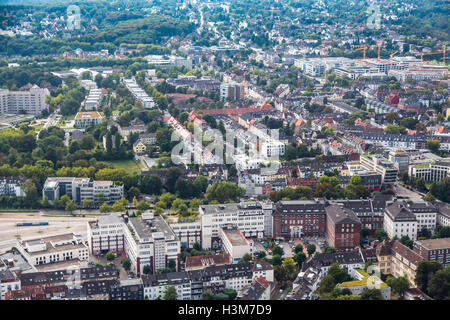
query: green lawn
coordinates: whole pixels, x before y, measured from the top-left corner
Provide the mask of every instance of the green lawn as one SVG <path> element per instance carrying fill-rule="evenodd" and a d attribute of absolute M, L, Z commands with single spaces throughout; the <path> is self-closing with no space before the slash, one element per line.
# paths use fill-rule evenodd
<path fill-rule="evenodd" d="M 121 169 L 123 169 L 129 172 L 130 171 L 134 173 L 140 173 L 140 169 L 139 167 L 134 160 L 116 160 L 106 162 L 112 164 L 114 168 Z"/>

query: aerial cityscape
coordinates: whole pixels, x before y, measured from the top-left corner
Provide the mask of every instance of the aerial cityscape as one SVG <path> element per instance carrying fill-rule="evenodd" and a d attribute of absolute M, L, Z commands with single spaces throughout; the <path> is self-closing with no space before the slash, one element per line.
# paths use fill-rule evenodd
<path fill-rule="evenodd" d="M 95 0 L 82 1 L 0 0 L 0 300 L 221 300 L 231 305 L 250 301 L 337 300 L 450 300 L 450 114 L 449 91 L 450 2 L 443 0 Z M 178 314 L 212 316 L 217 309 L 192 309 L 188 304 Z M 272 314 L 269 302 L 256 308 L 235 311 L 241 314 Z"/>

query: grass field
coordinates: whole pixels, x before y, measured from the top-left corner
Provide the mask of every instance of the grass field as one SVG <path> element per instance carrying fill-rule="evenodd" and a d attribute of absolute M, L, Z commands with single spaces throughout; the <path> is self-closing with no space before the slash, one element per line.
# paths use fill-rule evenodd
<path fill-rule="evenodd" d="M 118 160 L 114 161 L 110 161 L 106 162 L 112 164 L 114 168 L 121 169 L 123 169 L 129 172 L 138 173 L 140 173 L 140 168 L 138 165 L 134 160 Z"/>

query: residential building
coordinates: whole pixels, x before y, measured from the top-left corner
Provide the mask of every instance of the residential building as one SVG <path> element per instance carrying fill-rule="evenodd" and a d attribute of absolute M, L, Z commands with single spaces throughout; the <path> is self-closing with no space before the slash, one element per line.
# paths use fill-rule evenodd
<path fill-rule="evenodd" d="M 251 284 L 241 289 L 238 293 L 237 300 L 270 300 L 271 296 L 271 291 L 272 287 L 271 283 L 262 277 L 253 279 Z"/>
<path fill-rule="evenodd" d="M 236 83 L 222 83 L 220 86 L 220 96 L 221 100 L 230 100 L 232 101 L 243 100 L 245 95 L 244 91 L 244 87 L 240 84 Z"/>
<path fill-rule="evenodd" d="M 19 278 L 9 269 L 7 265 L 0 260 L 0 300 L 6 300 L 6 297 L 7 293 L 16 290 L 20 290 L 21 288 L 21 283 Z"/>
<path fill-rule="evenodd" d="M 396 240 L 395 241 L 383 242 L 377 245 L 376 250 L 376 254 L 378 258 L 381 273 L 385 274 L 389 274 L 397 278 L 397 277 L 406 276 L 410 283 L 411 287 L 416 287 L 415 280 L 416 271 L 419 264 L 424 259 L 420 255 Z"/>
<path fill-rule="evenodd" d="M 110 288 L 109 296 L 109 300 L 143 300 L 144 296 L 143 284 L 142 279 L 138 278 L 139 279 L 117 280 Z"/>
<path fill-rule="evenodd" d="M 99 112 L 95 111 L 90 111 L 92 112 L 78 112 L 75 117 L 75 127 L 78 128 L 85 128 L 89 126 L 95 126 L 101 123 L 103 119 Z"/>
<path fill-rule="evenodd" d="M 147 148 L 145 144 L 139 139 L 133 145 L 133 150 L 135 154 L 140 155 L 145 154 Z"/>
<path fill-rule="evenodd" d="M 190 70 L 192 69 L 192 59 L 189 57 L 185 58 L 178 56 L 170 55 L 172 56 L 153 55 L 149 55 L 144 57 L 149 65 L 160 66 L 170 66 L 181 67 L 183 66 Z"/>
<path fill-rule="evenodd" d="M 152 97 L 151 97 L 142 89 L 139 86 L 134 79 L 124 79 L 123 82 L 125 86 L 131 93 L 136 100 L 141 102 L 144 108 L 147 109 L 151 109 L 155 108 L 155 103 Z"/>
<path fill-rule="evenodd" d="M 197 256 L 186 256 L 185 270 L 188 271 L 203 269 L 208 266 L 217 265 L 217 266 L 224 265 L 231 263 L 231 259 L 230 254 L 226 253 L 220 254 L 205 255 Z"/>
<path fill-rule="evenodd" d="M 223 293 L 225 288 L 230 288 L 238 291 L 242 290 L 245 286 L 250 285 L 257 278 L 264 278 L 269 284 L 274 282 L 273 268 L 270 264 L 264 261 L 257 261 L 253 263 L 249 262 L 236 264 L 214 265 L 205 266 L 203 269 L 171 273 L 147 275 L 142 276 L 144 292 L 144 296 L 151 300 L 162 297 L 168 286 L 174 286 L 179 300 L 200 300 L 204 291 L 209 290 L 216 294 Z"/>
<path fill-rule="evenodd" d="M 9 114 L 16 114 L 23 113 L 36 115 L 49 108 L 45 100 L 46 95 L 47 96 L 51 94 L 47 88 L 42 89 L 35 85 L 28 85 L 17 91 L 10 91 L 6 89 L 0 89 L 0 115 Z"/>
<path fill-rule="evenodd" d="M 416 252 L 426 260 L 429 261 L 436 261 L 441 262 L 444 268 L 450 266 L 450 238 L 442 238 L 440 239 L 434 239 L 422 240 L 414 242 L 414 251 Z"/>

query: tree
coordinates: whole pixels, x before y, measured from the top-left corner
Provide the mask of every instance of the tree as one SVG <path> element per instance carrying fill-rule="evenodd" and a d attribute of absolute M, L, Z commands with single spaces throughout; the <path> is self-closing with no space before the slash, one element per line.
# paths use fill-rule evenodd
<path fill-rule="evenodd" d="M 248 253 L 245 253 L 242 258 L 237 262 L 241 263 L 250 262 L 252 260 L 252 256 Z"/>
<path fill-rule="evenodd" d="M 438 140 L 433 139 L 429 139 L 428 141 L 427 139 L 427 147 L 431 152 L 436 153 L 439 151 L 440 145 L 440 141 Z"/>
<path fill-rule="evenodd" d="M 142 211 L 148 210 L 150 207 L 148 203 L 146 201 L 143 200 L 139 201 L 136 205 L 136 209 Z"/>
<path fill-rule="evenodd" d="M 83 208 L 90 208 L 92 205 L 92 200 L 85 198 L 84 200 L 83 198 L 82 205 L 83 203 Z"/>
<path fill-rule="evenodd" d="M 294 260 L 291 258 L 285 258 L 284 260 L 283 258 L 282 266 L 286 271 L 288 279 L 289 280 L 294 281 L 298 273 L 298 270 L 295 264 L 294 265 Z"/>
<path fill-rule="evenodd" d="M 202 250 L 201 245 L 197 240 L 193 245 L 193 249 L 200 251 Z"/>
<path fill-rule="evenodd" d="M 353 175 L 350 180 L 349 182 L 349 186 L 355 186 L 360 185 L 362 184 L 362 180 L 360 176 L 356 175 Z"/>
<path fill-rule="evenodd" d="M 282 259 L 280 255 L 274 255 L 272 259 L 272 265 L 275 266 L 280 266 L 282 263 Z"/>
<path fill-rule="evenodd" d="M 391 123 L 392 123 L 398 119 L 399 117 L 398 113 L 394 112 L 390 112 L 386 114 L 386 120 Z"/>
<path fill-rule="evenodd" d="M 129 269 L 130 271 L 131 266 L 131 262 L 129 258 L 128 257 L 124 257 L 121 261 L 121 263 L 124 269 L 128 271 Z"/>
<path fill-rule="evenodd" d="M 25 194 L 24 202 L 27 207 L 31 207 L 35 204 L 38 199 L 38 194 L 36 184 L 31 179 L 27 179 L 23 185 L 23 190 Z"/>
<path fill-rule="evenodd" d="M 105 213 L 112 212 L 113 210 L 113 209 L 110 205 L 105 202 L 100 206 L 99 210 L 100 212 Z"/>
<path fill-rule="evenodd" d="M 237 185 L 233 183 L 226 181 L 217 181 L 211 186 L 207 188 L 206 193 L 206 199 L 209 201 L 216 200 L 220 203 L 224 203 L 231 200 L 233 201 L 237 201 L 245 194 L 245 190 Z"/>
<path fill-rule="evenodd" d="M 361 295 L 361 299 L 364 300 L 384 300 L 382 296 L 382 294 L 380 290 L 375 288 L 373 289 L 365 288 L 362 293 Z"/>
<path fill-rule="evenodd" d="M 442 265 L 440 262 L 436 261 L 430 261 L 424 260 L 419 263 L 419 264 L 416 271 L 415 282 L 420 289 L 427 294 L 428 290 L 428 286 L 429 282 L 433 276 L 436 272 L 442 269 Z"/>
<path fill-rule="evenodd" d="M 400 238 L 400 242 L 411 249 L 412 249 L 413 245 L 413 240 L 412 240 L 407 236 L 405 235 Z"/>
<path fill-rule="evenodd" d="M 205 176 L 201 175 L 198 175 L 194 181 L 194 185 L 197 190 L 202 193 L 204 193 L 206 190 L 208 186 L 208 180 Z"/>
<path fill-rule="evenodd" d="M 388 234 L 387 233 L 383 228 L 380 228 L 375 231 L 375 235 L 380 242 L 381 242 L 387 239 L 388 238 Z"/>
<path fill-rule="evenodd" d="M 402 277 L 393 278 L 389 277 L 386 282 L 392 289 L 393 291 L 401 297 L 403 297 L 404 293 L 410 286 L 410 284 L 406 276 L 402 276 Z"/>
<path fill-rule="evenodd" d="M 236 290 L 235 290 L 231 288 L 225 288 L 224 290 L 224 294 L 228 296 L 228 300 L 235 300 L 237 296 L 237 294 Z"/>
<path fill-rule="evenodd" d="M 319 284 L 318 293 L 321 295 L 325 293 L 331 293 L 333 289 L 334 289 L 336 284 L 334 278 L 329 274 L 327 274 L 320 282 Z"/>
<path fill-rule="evenodd" d="M 116 202 L 115 202 L 112 207 L 112 210 L 115 212 L 125 211 L 126 209 L 122 202 L 120 200 Z"/>
<path fill-rule="evenodd" d="M 303 246 L 301 244 L 297 244 L 294 248 L 294 253 L 296 254 L 300 252 L 303 252 Z"/>
<path fill-rule="evenodd" d="M 308 244 L 307 247 L 307 252 L 310 257 L 316 250 L 316 246 L 313 244 Z"/>
<path fill-rule="evenodd" d="M 370 229 L 366 227 L 363 227 L 361 230 L 361 235 L 363 239 L 367 238 L 370 234 Z"/>
<path fill-rule="evenodd" d="M 177 300 L 178 295 L 177 294 L 176 288 L 173 286 L 168 286 L 165 291 L 164 293 L 163 300 Z"/>
<path fill-rule="evenodd" d="M 112 252 L 107 252 L 106 256 L 105 256 L 108 262 L 109 261 L 113 261 L 115 258 L 115 254 Z"/>
<path fill-rule="evenodd" d="M 435 299 L 443 300 L 446 299 L 446 300 L 450 299 L 450 266 L 436 272 L 431 279 L 428 286 L 428 293 Z"/>
<path fill-rule="evenodd" d="M 166 186 L 168 191 L 172 193 L 175 193 L 175 185 L 178 179 L 181 175 L 182 174 L 180 169 L 176 167 L 172 167 L 168 169 L 166 175 Z"/>
<path fill-rule="evenodd" d="M 257 252 L 256 255 L 257 259 L 262 259 L 266 257 L 266 252 L 263 250 L 261 250 Z"/>
<path fill-rule="evenodd" d="M 284 250 L 279 246 L 275 246 L 273 249 L 273 255 L 278 255 L 283 256 L 284 254 Z"/>
<path fill-rule="evenodd" d="M 214 294 L 211 290 L 207 289 L 208 290 L 203 291 L 202 296 L 202 300 L 213 300 Z"/>
<path fill-rule="evenodd" d="M 436 200 L 436 198 L 432 195 L 434 194 L 428 193 L 422 198 L 426 201 L 433 202 L 437 201 Z"/>
<path fill-rule="evenodd" d="M 351 278 L 346 269 L 340 268 L 340 267 L 338 263 L 333 263 L 330 267 L 328 271 L 328 275 L 331 275 L 336 283 L 340 283 L 345 282 L 351 280 Z"/>
<path fill-rule="evenodd" d="M 81 149 L 86 150 L 90 150 L 94 148 L 96 144 L 95 138 L 90 134 L 84 134 L 79 144 Z"/>
<path fill-rule="evenodd" d="M 74 202 L 75 201 L 72 200 L 68 201 L 66 205 L 65 210 L 71 213 L 75 210 L 77 209 L 77 207 Z"/>
<path fill-rule="evenodd" d="M 149 266 L 148 264 L 144 266 L 143 269 L 143 273 L 145 274 L 149 274 L 151 270 L 150 264 Z"/>
<path fill-rule="evenodd" d="M 307 257 L 306 256 L 303 252 L 297 252 L 294 257 L 295 262 L 297 263 L 300 268 L 305 260 L 306 262 Z"/>
<path fill-rule="evenodd" d="M 128 190 L 128 195 L 130 198 L 137 197 L 135 198 L 139 197 L 140 193 L 141 193 L 139 189 L 137 187 L 133 186 Z"/>

